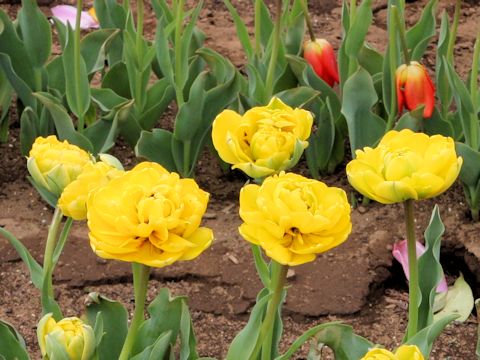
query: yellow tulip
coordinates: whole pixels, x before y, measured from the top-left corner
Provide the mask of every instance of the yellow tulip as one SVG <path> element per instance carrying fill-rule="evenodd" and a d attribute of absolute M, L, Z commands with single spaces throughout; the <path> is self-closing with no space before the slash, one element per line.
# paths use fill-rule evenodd
<path fill-rule="evenodd" d="M 387 350 L 378 348 L 374 348 L 369 350 L 360 360 L 425 360 L 423 355 L 417 346 L 413 345 L 402 345 L 396 350 L 395 354 Z"/>
<path fill-rule="evenodd" d="M 42 137 L 38 137 L 31 148 L 27 162 L 27 168 L 35 183 L 57 197 L 60 196 L 64 188 L 75 179 L 82 172 L 83 168 L 86 164 L 91 163 L 91 158 L 89 154 L 80 148 L 65 141 L 61 142 L 53 135 L 46 138 Z"/>
<path fill-rule="evenodd" d="M 106 185 L 112 179 L 121 175 L 123 172 L 103 162 L 94 163 L 88 163 L 84 168 L 81 174 L 72 182 L 66 186 L 59 199 L 58 204 L 63 213 L 63 214 L 76 220 L 85 220 L 87 214 L 86 203 L 87 197 L 93 192 L 101 187 Z"/>
<path fill-rule="evenodd" d="M 297 265 L 312 261 L 316 258 L 316 255 L 337 246 L 346 240 L 351 230 L 350 214 L 351 209 L 344 191 L 338 188 L 330 187 L 319 181 L 306 178 L 296 174 L 280 172 L 282 173 L 266 178 L 261 186 L 252 184 L 245 186 L 240 193 L 240 216 L 244 222 L 239 229 L 240 234 L 249 242 L 260 245 L 272 259 L 284 265 Z"/>
<path fill-rule="evenodd" d="M 431 136 L 406 129 L 401 131 L 389 131 L 382 139 L 377 147 L 373 149 L 368 147 L 356 151 L 356 158 L 348 164 L 346 170 L 349 181 L 356 190 L 367 197 L 381 203 L 388 204 L 400 202 L 410 199 L 418 200 L 430 198 L 439 195 L 450 187 L 454 182 L 460 171 L 462 163 L 462 158 L 456 156 L 454 139 L 438 135 Z"/>
<path fill-rule="evenodd" d="M 310 136 L 313 119 L 311 112 L 301 109 L 293 109 L 277 98 L 273 98 L 267 106 L 252 108 L 242 116 L 232 110 L 226 110 L 219 114 L 213 123 L 212 132 L 212 138 L 214 146 L 222 160 L 233 165 L 233 169 L 240 169 L 252 178 L 263 178 L 283 170 L 289 169 L 297 163 L 303 151 L 308 145 L 307 140 Z"/>
<path fill-rule="evenodd" d="M 200 189 L 193 179 L 180 179 L 178 174 L 169 172 L 156 163 L 144 162 L 122 175 L 111 180 L 106 186 L 102 187 L 89 196 L 87 202 L 87 215 L 91 248 L 100 257 L 140 263 L 154 267 L 163 267 L 179 260 L 189 260 L 195 258 L 209 246 L 213 239 L 213 233 L 211 229 L 199 227 L 209 199 L 209 194 Z"/>
<path fill-rule="evenodd" d="M 91 359 L 95 351 L 95 337 L 93 329 L 89 326 L 83 323 L 79 318 L 75 317 L 65 318 L 57 322 L 53 318 L 51 313 L 44 316 L 40 321 L 37 328 L 37 335 L 42 356 L 48 359 L 54 359 L 62 356 L 57 352 L 62 350 L 67 353 L 70 360 L 87 360 Z"/>

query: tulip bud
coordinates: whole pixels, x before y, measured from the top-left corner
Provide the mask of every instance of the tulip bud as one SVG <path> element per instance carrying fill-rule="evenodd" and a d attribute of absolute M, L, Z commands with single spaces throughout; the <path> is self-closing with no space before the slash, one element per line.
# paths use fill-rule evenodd
<path fill-rule="evenodd" d="M 398 110 L 400 114 L 404 107 L 411 111 L 416 109 L 419 106 L 424 105 L 423 118 L 431 118 L 434 108 L 435 98 L 435 88 L 433 83 L 429 76 L 427 71 L 424 66 L 413 60 L 409 65 L 403 64 L 396 71 L 396 81 Z"/>
<path fill-rule="evenodd" d="M 79 147 L 70 144 L 66 141 L 61 142 L 53 135 L 46 138 L 38 137 L 32 147 L 27 162 L 27 168 L 35 183 L 57 197 L 59 197 L 65 187 L 74 180 L 82 171 L 84 166 L 91 161 L 90 155 Z"/>
<path fill-rule="evenodd" d="M 339 77 L 338 68 L 333 48 L 327 40 L 323 39 L 316 39 L 315 42 L 308 40 L 304 43 L 304 58 L 312 67 L 317 75 L 331 87 L 333 87 L 335 83 L 339 83 Z"/>
<path fill-rule="evenodd" d="M 86 360 L 91 359 L 95 351 L 95 337 L 93 329 L 89 326 L 83 323 L 80 319 L 75 317 L 65 318 L 57 322 L 53 318 L 51 313 L 44 316 L 40 321 L 37 328 L 37 336 L 42 356 L 49 359 L 60 358 L 58 352 L 67 353 L 70 360 Z"/>

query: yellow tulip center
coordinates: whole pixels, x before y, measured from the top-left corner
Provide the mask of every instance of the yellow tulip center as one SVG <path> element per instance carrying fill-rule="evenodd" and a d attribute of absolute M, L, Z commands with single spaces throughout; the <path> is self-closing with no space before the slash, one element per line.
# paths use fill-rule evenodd
<path fill-rule="evenodd" d="M 83 323 L 80 319 L 76 318 L 65 318 L 57 323 L 56 326 L 61 329 L 65 333 L 65 337 L 67 341 L 71 338 L 75 336 L 82 336 L 83 332 L 83 328 L 82 327 Z"/>
<path fill-rule="evenodd" d="M 384 158 L 384 165 L 382 173 L 386 181 L 398 181 L 405 178 L 410 176 L 415 172 L 421 167 L 423 162 L 421 158 L 418 154 L 407 148 L 393 150 L 387 153 Z"/>

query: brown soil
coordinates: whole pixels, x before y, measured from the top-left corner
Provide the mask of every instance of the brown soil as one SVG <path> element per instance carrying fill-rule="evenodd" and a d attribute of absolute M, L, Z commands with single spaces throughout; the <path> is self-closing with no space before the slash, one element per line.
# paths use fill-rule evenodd
<path fill-rule="evenodd" d="M 314 325 L 333 320 L 340 320 L 352 325 L 357 333 L 391 349 L 401 342 L 406 323 L 407 287 L 400 266 L 392 262 L 391 245 L 403 237 L 403 210 L 398 206 L 371 205 L 354 209 L 352 216 L 354 229 L 348 241 L 336 249 L 320 256 L 314 263 L 296 267 L 290 275 L 288 296 L 285 306 L 285 333 L 282 346 L 287 346 L 305 330 Z M 223 173 L 215 157 L 206 151 L 198 167 L 197 180 L 203 188 L 211 193 L 211 200 L 204 224 L 215 231 L 215 244 L 195 261 L 176 264 L 153 272 L 148 299 L 152 299 L 161 287 L 167 286 L 176 295 L 188 295 L 201 355 L 223 358 L 233 337 L 244 325 L 260 286 L 253 264 L 249 246 L 238 234 L 238 194 L 246 179 L 241 173 Z M 133 292 L 128 264 L 98 259 L 89 247 L 85 223 L 76 223 L 55 273 L 56 295 L 66 315 L 73 316 L 82 313 L 84 299 L 89 292 L 96 291 L 122 302 L 132 310 Z M 0 144 L 0 224 L 12 232 L 41 260 L 48 224 L 53 213 L 42 201 L 26 179 L 25 159 L 20 155 L 17 114 L 11 111 L 12 128 L 8 144 Z M 442 260 L 450 281 L 463 272 L 478 297 L 480 287 L 480 247 L 476 241 L 480 225 L 470 221 L 460 184 L 456 184 L 451 190 L 434 200 L 421 202 L 416 205 L 418 237 L 423 233 L 435 202 L 439 204 L 446 231 L 443 241 Z M 40 312 L 38 292 L 28 280 L 28 272 L 6 240 L 0 237 L 0 318 L 11 323 L 24 335 L 33 359 L 40 358 L 35 337 L 35 328 Z M 208 34 L 207 45 L 227 56 L 238 66 L 243 66 L 245 59 L 230 17 L 221 0 L 207 0 L 200 21 L 200 27 Z M 466 323 L 450 325 L 436 343 L 431 359 L 475 359 L 476 320 L 473 314 Z M 456 53 L 457 66 L 463 75 L 467 72 L 471 60 L 480 7 L 464 4 L 462 10 Z M 317 35 L 328 39 L 337 47 L 340 41 L 340 0 L 319 3 L 315 2 L 312 13 Z M 369 34 L 369 43 L 383 51 L 386 39 L 384 1 L 376 1 L 375 21 Z M 130 148 L 120 142 L 113 151 L 129 169 L 137 162 Z M 327 184 L 350 190 L 342 165 L 335 174 L 323 179 Z M 251 2 L 236 0 L 234 4 L 249 26 L 253 25 Z M 418 17 L 425 0 L 408 5 L 407 20 L 412 21 Z M 146 20 L 146 33 L 153 34 L 154 24 L 151 13 Z M 451 2 L 441 0 L 439 9 L 454 10 Z M 2 5 L 13 17 L 18 8 L 7 5 Z M 305 164 L 301 163 L 295 170 L 307 175 Z M 433 65 L 432 51 L 426 56 L 426 64 Z"/>

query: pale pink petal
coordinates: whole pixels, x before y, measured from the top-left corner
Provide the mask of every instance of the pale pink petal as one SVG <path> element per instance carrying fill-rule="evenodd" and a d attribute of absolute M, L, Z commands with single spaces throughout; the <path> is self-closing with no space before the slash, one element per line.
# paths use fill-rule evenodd
<path fill-rule="evenodd" d="M 58 5 L 51 9 L 53 16 L 65 24 L 70 23 L 70 25 L 73 29 L 75 28 L 76 16 L 77 11 L 76 7 L 67 5 Z M 80 28 L 83 29 L 98 28 L 99 24 L 95 20 L 87 11 L 82 11 L 81 14 L 80 24 Z"/>
<path fill-rule="evenodd" d="M 396 243 L 393 246 L 392 253 L 394 257 L 402 266 L 404 272 L 407 279 L 409 279 L 409 271 L 408 250 L 407 243 L 406 239 Z M 440 292 L 444 292 L 448 291 L 447 283 L 445 277 L 443 276 L 442 280 L 435 291 Z M 422 243 L 416 241 L 416 250 L 417 258 L 424 254 L 426 250 Z"/>

